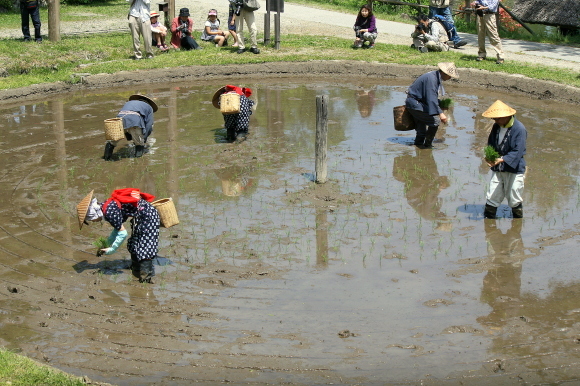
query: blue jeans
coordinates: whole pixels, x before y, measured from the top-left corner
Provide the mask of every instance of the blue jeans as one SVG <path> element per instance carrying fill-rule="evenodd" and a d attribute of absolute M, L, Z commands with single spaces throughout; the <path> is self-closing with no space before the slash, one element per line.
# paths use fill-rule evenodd
<path fill-rule="evenodd" d="M 448 7 L 440 8 L 429 6 L 429 12 L 428 17 L 432 19 L 434 15 L 440 15 L 444 18 L 448 25 L 445 25 L 446 29 L 448 29 L 450 33 L 450 40 L 456 44 L 460 42 L 460 38 L 457 33 L 456 27 L 455 27 L 450 8 Z"/>
<path fill-rule="evenodd" d="M 26 3 L 20 3 L 21 17 L 21 24 L 23 35 L 25 40 L 30 40 L 31 38 L 29 26 L 29 15 L 32 20 L 35 32 L 35 40 L 40 41 L 42 40 L 41 31 L 41 25 L 40 14 L 38 5 L 32 8 L 28 8 Z"/>

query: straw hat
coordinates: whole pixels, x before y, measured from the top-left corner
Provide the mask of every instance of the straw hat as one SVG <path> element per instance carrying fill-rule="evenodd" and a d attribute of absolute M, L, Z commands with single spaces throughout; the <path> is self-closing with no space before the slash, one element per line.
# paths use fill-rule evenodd
<path fill-rule="evenodd" d="M 440 70 L 444 73 L 448 75 L 453 78 L 459 78 L 459 73 L 458 75 L 457 69 L 454 63 L 450 62 L 442 62 L 437 65 Z"/>
<path fill-rule="evenodd" d="M 79 224 L 79 229 L 82 229 L 83 224 L 88 212 L 88 210 L 94 191 L 93 189 L 87 196 L 83 198 L 79 204 L 77 206 L 77 213 Z"/>
<path fill-rule="evenodd" d="M 144 95 L 140 94 L 134 94 L 129 97 L 129 101 L 135 100 L 139 100 L 148 103 L 152 108 L 154 113 L 155 112 L 158 110 L 158 107 L 156 103 L 150 98 Z"/>
<path fill-rule="evenodd" d="M 214 93 L 212 100 L 212 103 L 214 107 L 219 109 L 220 108 L 219 101 L 220 96 L 225 92 L 226 88 L 226 86 L 224 86 L 220 88 Z"/>
<path fill-rule="evenodd" d="M 150 18 L 158 17 L 161 15 L 158 12 L 154 11 L 152 12 L 150 12 Z"/>
<path fill-rule="evenodd" d="M 483 116 L 489 118 L 498 118 L 509 117 L 515 115 L 516 110 L 510 107 L 498 99 L 497 101 L 492 104 L 486 111 L 482 113 Z"/>

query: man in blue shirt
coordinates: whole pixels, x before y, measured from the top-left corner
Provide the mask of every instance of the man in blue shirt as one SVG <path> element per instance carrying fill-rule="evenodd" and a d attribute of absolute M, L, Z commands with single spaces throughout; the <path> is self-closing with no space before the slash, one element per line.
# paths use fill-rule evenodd
<path fill-rule="evenodd" d="M 159 110 L 155 102 L 147 96 L 138 94 L 134 94 L 129 97 L 129 101 L 124 104 L 117 116 L 122 119 L 125 136 L 128 141 L 132 141 L 135 145 L 135 157 L 141 157 L 145 151 L 145 147 L 147 139 L 153 130 L 153 122 L 154 124 L 153 113 Z M 108 161 L 112 159 L 113 151 L 119 141 L 108 140 L 105 146 L 104 159 Z"/>
<path fill-rule="evenodd" d="M 503 51 L 501 41 L 499 36 L 496 18 L 496 14 L 499 8 L 499 0 L 476 0 L 473 4 L 477 14 L 478 42 L 478 54 L 477 61 L 482 61 L 486 59 L 485 37 L 487 36 L 494 50 L 496 51 L 497 57 L 496 64 L 504 64 Z"/>
<path fill-rule="evenodd" d="M 484 213 L 484 218 L 496 219 L 497 209 L 505 197 L 508 203 L 512 211 L 513 218 L 523 218 L 523 194 L 526 165 L 524 157 L 526 150 L 527 131 L 523 124 L 514 117 L 516 110 L 497 99 L 482 115 L 495 121 L 488 138 L 488 145 L 493 147 L 500 155 L 494 162 L 486 161 L 492 170 L 492 175 L 486 197 L 486 203 Z"/>
<path fill-rule="evenodd" d="M 429 5 L 429 12 L 428 17 L 431 19 L 438 18 L 442 22 L 449 34 L 450 41 L 454 42 L 452 47 L 457 49 L 463 46 L 468 43 L 466 41 L 462 41 L 457 32 L 451 12 L 450 7 L 450 0 L 430 0 Z"/>
<path fill-rule="evenodd" d="M 454 78 L 460 78 L 454 63 L 445 62 L 443 63 L 438 63 L 438 70 L 432 71 L 421 75 L 409 88 L 407 92 L 408 96 L 405 102 L 406 107 L 414 118 L 416 134 L 414 145 L 421 148 L 432 148 L 432 143 L 441 122 L 447 123 L 447 118 L 443 111 L 439 105 L 439 94 L 444 95 L 445 93 L 442 82 Z"/>

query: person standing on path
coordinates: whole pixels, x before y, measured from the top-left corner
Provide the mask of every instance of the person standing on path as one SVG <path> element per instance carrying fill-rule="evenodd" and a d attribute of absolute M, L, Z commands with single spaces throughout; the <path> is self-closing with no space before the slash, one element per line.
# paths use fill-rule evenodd
<path fill-rule="evenodd" d="M 35 33 L 35 41 L 38 43 L 42 43 L 41 28 L 41 24 L 39 7 L 39 1 L 35 0 L 20 0 L 21 22 L 21 26 L 24 39 L 25 42 L 31 41 L 31 37 L 29 25 L 29 18 L 31 19 L 34 27 Z"/>
<path fill-rule="evenodd" d="M 477 17 L 478 41 L 478 54 L 477 61 L 482 61 L 486 59 L 487 54 L 485 46 L 485 38 L 487 36 L 491 45 L 496 52 L 497 56 L 496 64 L 503 64 L 504 62 L 502 45 L 499 35 L 496 17 L 499 7 L 499 0 L 477 0 L 472 4 L 476 11 Z"/>
<path fill-rule="evenodd" d="M 146 54 L 145 58 L 150 59 L 154 57 L 152 46 L 152 38 L 150 18 L 150 4 L 151 0 L 126 0 L 131 2 L 129 12 L 127 17 L 133 41 L 134 59 L 139 60 L 143 58 L 143 55 L 140 48 L 140 36 L 144 37 L 143 38 L 144 49 Z"/>
<path fill-rule="evenodd" d="M 438 63 L 438 70 L 432 71 L 424 74 L 417 78 L 409 88 L 407 92 L 408 95 L 405 102 L 406 107 L 414 118 L 416 134 L 414 145 L 420 148 L 432 148 L 432 144 L 440 123 L 447 123 L 447 117 L 439 105 L 438 94 L 445 95 L 442 82 L 454 78 L 459 78 L 455 64 L 448 62 L 444 63 Z"/>
<path fill-rule="evenodd" d="M 513 218 L 523 218 L 523 195 L 526 164 L 524 157 L 526 150 L 527 131 L 523 124 L 515 118 L 516 110 L 510 107 L 498 99 L 482 114 L 485 118 L 492 118 L 495 122 L 489 135 L 487 145 L 493 147 L 501 156 L 492 162 L 486 161 L 491 168 L 492 174 L 486 198 L 484 217 L 488 219 L 495 219 L 497 210 L 504 198 L 507 198 L 508 204 L 512 211 Z"/>
<path fill-rule="evenodd" d="M 246 50 L 243 34 L 244 22 L 250 31 L 251 46 L 250 51 L 255 54 L 259 54 L 261 52 L 257 47 L 257 27 L 256 25 L 254 11 L 249 9 L 244 6 L 244 0 L 235 0 L 235 23 L 238 36 L 238 41 L 239 47 L 237 51 L 238 54 L 243 54 Z"/>
<path fill-rule="evenodd" d="M 430 0 L 428 17 L 431 19 L 435 18 L 437 16 L 441 16 L 442 22 L 447 24 L 445 26 L 450 35 L 449 37 L 453 44 L 453 48 L 457 49 L 463 46 L 468 43 L 466 41 L 462 41 L 457 32 L 451 12 L 450 7 L 450 0 Z"/>

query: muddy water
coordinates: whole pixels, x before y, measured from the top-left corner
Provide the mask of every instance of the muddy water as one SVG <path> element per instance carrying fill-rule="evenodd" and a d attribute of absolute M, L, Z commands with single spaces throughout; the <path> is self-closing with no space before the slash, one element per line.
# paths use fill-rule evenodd
<path fill-rule="evenodd" d="M 579 307 L 576 300 L 580 287 L 576 273 L 580 216 L 578 107 L 447 85 L 446 90 L 455 101 L 450 124 L 439 130 L 434 150 L 419 150 L 409 145 L 415 132 L 394 132 L 391 108 L 402 103 L 409 80 L 378 84 L 367 82 L 338 83 L 318 78 L 305 84 L 287 80 L 251 81 L 257 103 L 248 140 L 237 145 L 225 142 L 221 114 L 209 103 L 218 83 L 72 95 L 22 106 L 4 106 L 0 111 L 2 175 L 0 211 L 0 343 L 69 372 L 116 384 L 255 383 L 367 383 L 513 382 L 548 383 L 578 380 Z M 155 285 L 141 285 L 129 274 L 126 250 L 103 259 L 94 256 L 93 240 L 110 232 L 108 225 L 78 228 L 74 205 L 92 189 L 101 201 L 113 189 L 128 186 L 175 200 L 181 224 L 163 231 Z M 488 169 L 480 157 L 491 122 L 480 115 L 498 97 L 514 108 L 529 132 L 523 221 L 512 221 L 508 207 L 500 207 L 501 220 L 486 222 L 482 216 Z M 122 143 L 113 162 L 103 162 L 103 119 L 114 117 L 129 94 L 144 91 L 159 103 L 150 154 L 138 159 L 131 158 L 131 149 Z M 313 184 L 314 160 L 315 96 L 329 94 L 329 183 Z"/>

